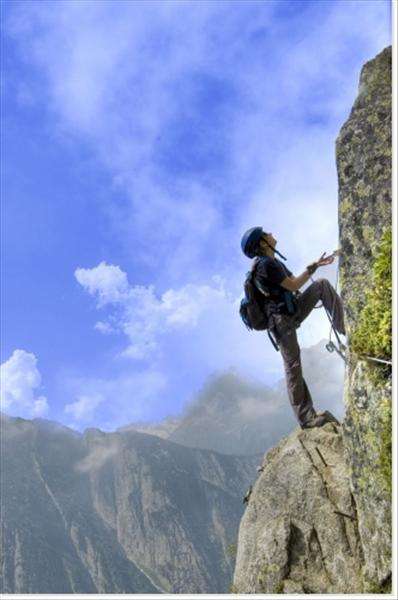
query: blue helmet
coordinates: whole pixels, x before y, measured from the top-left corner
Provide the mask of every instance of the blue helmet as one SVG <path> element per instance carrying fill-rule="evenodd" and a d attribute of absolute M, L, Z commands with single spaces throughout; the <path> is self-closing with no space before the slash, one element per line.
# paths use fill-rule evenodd
<path fill-rule="evenodd" d="M 253 227 L 245 232 L 242 238 L 241 243 L 241 247 L 243 252 L 247 257 L 252 258 L 256 256 L 257 245 L 261 238 L 264 233 L 262 227 Z"/>

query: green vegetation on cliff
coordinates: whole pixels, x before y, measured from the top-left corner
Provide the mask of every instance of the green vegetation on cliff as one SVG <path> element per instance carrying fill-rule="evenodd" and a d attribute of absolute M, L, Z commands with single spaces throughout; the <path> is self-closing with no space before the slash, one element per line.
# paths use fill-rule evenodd
<path fill-rule="evenodd" d="M 392 251 L 392 234 L 391 227 L 387 227 L 384 231 L 375 255 L 372 271 L 372 278 L 366 296 L 365 304 L 359 316 L 358 324 L 351 337 L 351 350 L 361 356 L 365 355 L 385 359 L 391 359 L 392 341 L 392 269 L 391 265 Z M 379 482 L 387 492 L 391 494 L 391 431 L 392 427 L 391 416 L 391 398 L 382 394 L 375 408 L 377 415 L 369 408 L 372 418 L 365 431 L 366 446 L 373 449 L 374 461 L 372 468 L 378 463 Z M 365 367 L 368 378 L 374 385 L 383 387 L 390 375 L 390 368 L 377 363 L 369 362 Z"/>
<path fill-rule="evenodd" d="M 382 479 L 386 489 L 390 495 L 392 491 L 392 421 L 391 398 L 387 398 L 381 407 L 381 426 L 380 445 L 381 449 L 380 454 L 380 467 Z"/>
<path fill-rule="evenodd" d="M 359 317 L 358 324 L 351 337 L 350 344 L 352 351 L 359 355 L 367 355 L 387 359 L 391 358 L 392 305 L 392 270 L 391 266 L 392 238 L 391 228 L 387 228 L 383 234 L 375 258 L 372 271 L 372 279 L 369 283 L 369 287 L 366 293 L 366 301 Z"/>
<path fill-rule="evenodd" d="M 387 227 L 384 231 L 375 254 L 372 270 L 372 277 L 367 291 L 365 304 L 358 318 L 358 324 L 352 334 L 350 341 L 351 350 L 359 356 L 368 356 L 385 359 L 391 359 L 392 341 L 392 269 L 391 265 L 392 251 L 392 234 L 391 227 Z M 368 417 L 367 426 L 362 428 L 364 439 L 364 444 L 368 452 L 372 454 L 372 477 L 378 474 L 377 481 L 390 495 L 391 491 L 391 399 L 389 394 L 376 395 L 376 389 L 382 391 L 390 376 L 391 368 L 378 363 L 368 362 L 363 368 L 370 382 L 376 387 L 372 397 L 379 399 L 368 407 Z M 369 480 L 370 474 L 364 466 L 360 480 L 362 490 L 366 490 Z"/>

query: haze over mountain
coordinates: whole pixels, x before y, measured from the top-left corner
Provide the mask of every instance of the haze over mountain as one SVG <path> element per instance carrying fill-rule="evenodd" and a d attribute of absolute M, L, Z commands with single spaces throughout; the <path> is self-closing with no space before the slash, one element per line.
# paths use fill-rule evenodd
<path fill-rule="evenodd" d="M 272 389 L 243 378 L 233 371 L 214 374 L 181 416 L 171 417 L 156 424 L 131 424 L 112 433 L 90 428 L 82 434 L 62 425 L 41 419 L 31 421 L 2 415 L 2 507 L 4 557 L 1 588 L 8 593 L 140 593 L 144 592 L 207 593 L 227 593 L 232 580 L 234 559 L 227 550 L 235 542 L 243 509 L 242 498 L 254 479 L 262 454 L 296 427 L 283 379 Z M 326 352 L 323 342 L 302 351 L 304 370 L 317 407 L 331 409 L 339 416 L 344 366 L 339 356 Z"/>
<path fill-rule="evenodd" d="M 281 379 L 275 387 L 271 388 L 243 378 L 233 371 L 220 374 L 216 374 L 208 380 L 202 390 L 180 417 L 171 417 L 158 423 L 133 423 L 122 429 L 132 429 L 153 434 L 192 447 L 212 449 L 226 454 L 247 455 L 264 452 L 293 430 L 297 424 L 287 396 L 285 380 Z M 302 350 L 302 360 L 305 377 L 312 395 L 315 407 L 320 410 L 330 409 L 337 417 L 342 417 L 343 411 L 342 397 L 343 391 L 344 363 L 338 355 L 329 353 L 325 348 L 326 340 L 321 340 L 318 344 Z"/>
<path fill-rule="evenodd" d="M 2 565 L 2 592 L 7 593 L 133 593 L 153 592 L 194 593 L 227 592 L 232 578 L 233 559 L 228 552 L 229 545 L 235 542 L 243 508 L 242 497 L 253 477 L 259 458 L 227 456 L 206 450 L 194 449 L 136 431 L 105 433 L 95 429 L 88 430 L 82 435 L 60 425 L 38 419 L 31 421 L 2 415 L 2 546 L 5 550 Z"/>

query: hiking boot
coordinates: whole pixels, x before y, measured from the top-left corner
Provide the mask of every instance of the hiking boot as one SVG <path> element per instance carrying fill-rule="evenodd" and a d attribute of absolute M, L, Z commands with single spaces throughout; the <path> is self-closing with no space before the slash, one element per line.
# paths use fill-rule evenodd
<path fill-rule="evenodd" d="M 312 428 L 317 427 L 321 427 L 327 423 L 332 422 L 340 425 L 340 422 L 328 411 L 324 411 L 323 413 L 318 413 L 308 421 L 301 425 L 302 429 Z"/>

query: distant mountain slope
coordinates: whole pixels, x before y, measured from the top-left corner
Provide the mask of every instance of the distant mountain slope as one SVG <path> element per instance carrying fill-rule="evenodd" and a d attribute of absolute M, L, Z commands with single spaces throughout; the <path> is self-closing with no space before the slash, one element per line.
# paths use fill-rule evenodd
<path fill-rule="evenodd" d="M 279 391 L 246 381 L 232 372 L 211 378 L 196 400 L 187 410 L 178 427 L 170 434 L 169 439 L 191 447 L 211 448 L 224 453 L 247 455 L 261 452 L 280 439 L 287 430 L 294 428 L 295 422 L 289 411 L 290 407 L 283 404 L 283 396 Z"/>
<path fill-rule="evenodd" d="M 214 375 L 209 380 L 195 400 L 188 406 L 181 417 L 169 418 L 159 423 L 131 424 L 128 428 L 150 433 L 192 447 L 212 449 L 226 454 L 247 455 L 264 452 L 293 430 L 297 425 L 288 399 L 284 377 L 272 388 L 252 382 L 232 372 Z M 325 348 L 326 340 L 322 340 L 318 344 L 302 350 L 302 360 L 305 377 L 310 389 L 316 409 L 329 409 L 340 417 L 343 413 L 343 393 L 344 363 L 338 355 L 329 353 Z M 281 376 L 284 368 L 281 361 Z"/>
<path fill-rule="evenodd" d="M 236 541 L 238 525 L 243 511 L 242 497 L 255 473 L 256 458 L 226 456 L 205 450 L 190 449 L 157 437 L 132 431 L 111 433 L 90 430 L 80 435 L 67 428 L 44 421 L 2 417 L 2 543 L 3 553 L 1 590 L 5 593 L 158 593 L 162 591 L 177 593 L 226 593 L 232 578 L 233 562 L 227 551 L 228 545 Z"/>
<path fill-rule="evenodd" d="M 154 423 L 150 422 L 149 423 L 143 422 L 130 423 L 130 424 L 119 428 L 118 431 L 123 432 L 133 430 L 152 435 L 155 435 L 164 439 L 168 439 L 175 429 L 179 426 L 181 422 L 181 418 L 169 417 L 158 423 Z"/>

